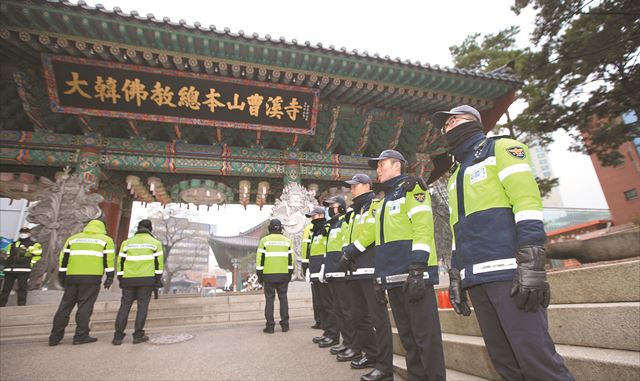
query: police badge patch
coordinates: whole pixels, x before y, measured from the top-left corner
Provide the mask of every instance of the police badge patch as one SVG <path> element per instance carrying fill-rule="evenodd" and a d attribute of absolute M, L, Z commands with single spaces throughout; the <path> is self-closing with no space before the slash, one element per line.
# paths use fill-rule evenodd
<path fill-rule="evenodd" d="M 414 197 L 416 201 L 421 203 L 425 201 L 426 197 L 425 193 L 416 193 L 415 192 Z"/>
<path fill-rule="evenodd" d="M 514 146 L 506 149 L 509 154 L 519 159 L 524 159 L 526 156 L 524 148 L 519 146 Z"/>

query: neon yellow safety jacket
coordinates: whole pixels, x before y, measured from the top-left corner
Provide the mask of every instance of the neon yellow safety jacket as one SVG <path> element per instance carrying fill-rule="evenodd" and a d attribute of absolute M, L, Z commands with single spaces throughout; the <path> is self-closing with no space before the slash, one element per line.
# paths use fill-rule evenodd
<path fill-rule="evenodd" d="M 59 273 L 65 276 L 65 284 L 86 283 L 100 283 L 103 274 L 106 273 L 107 278 L 113 278 L 114 274 L 114 261 L 115 257 L 113 240 L 107 235 L 104 223 L 99 220 L 93 220 L 88 222 L 83 231 L 68 238 L 64 245 L 59 257 Z"/>

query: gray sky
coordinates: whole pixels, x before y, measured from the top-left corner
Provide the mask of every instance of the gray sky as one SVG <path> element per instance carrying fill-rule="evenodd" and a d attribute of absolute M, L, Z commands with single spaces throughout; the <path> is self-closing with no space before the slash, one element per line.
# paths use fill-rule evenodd
<path fill-rule="evenodd" d="M 89 4 L 101 3 L 108 9 L 119 7 L 126 12 L 136 10 L 142 16 L 152 12 L 157 19 L 168 17 L 176 23 L 182 18 L 190 25 L 198 21 L 203 25 L 215 25 L 217 29 L 230 28 L 234 33 L 242 30 L 247 34 L 258 33 L 261 37 L 268 33 L 274 38 L 284 37 L 288 40 L 296 39 L 300 42 L 309 41 L 313 44 L 320 42 L 325 46 L 333 45 L 382 55 L 444 66 L 452 66 L 449 46 L 460 43 L 471 33 L 493 33 L 512 25 L 520 25 L 522 31 L 517 42 L 523 47 L 529 44 L 528 35 L 533 29 L 533 12 L 528 10 L 517 16 L 509 10 L 514 0 L 492 0 L 488 1 L 464 0 L 430 1 L 328 0 L 321 2 L 311 2 L 287 0 L 273 1 L 206 1 L 184 0 L 175 1 L 139 0 L 88 0 Z M 585 155 L 567 152 L 569 142 L 567 134 L 556 133 L 557 142 L 551 146 L 550 158 L 555 176 L 560 178 L 560 192 L 567 207 L 608 208 L 589 157 Z M 515 105 L 512 115 L 518 111 Z"/>

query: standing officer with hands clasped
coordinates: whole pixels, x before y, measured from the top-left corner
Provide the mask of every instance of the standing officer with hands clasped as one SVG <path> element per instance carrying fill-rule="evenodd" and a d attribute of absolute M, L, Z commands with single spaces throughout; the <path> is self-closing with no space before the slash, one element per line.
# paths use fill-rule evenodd
<path fill-rule="evenodd" d="M 117 265 L 117 275 L 122 293 L 121 304 L 116 319 L 114 337 L 112 341 L 112 345 L 121 345 L 123 340 L 130 310 L 134 301 L 137 301 L 137 308 L 134 333 L 133 334 L 133 345 L 148 341 L 149 337 L 145 335 L 144 327 L 152 294 L 155 288 L 161 287 L 161 281 L 164 265 L 163 247 L 161 242 L 152 235 L 152 221 L 145 219 L 139 222 L 135 235 L 121 244 Z"/>
<path fill-rule="evenodd" d="M 433 126 L 445 134 L 450 150 L 459 165 L 449 181 L 450 222 L 453 232 L 454 244 L 450 274 L 450 298 L 456 313 L 466 316 L 471 314 L 466 295 L 468 289 L 492 363 L 502 378 L 509 380 L 574 380 L 555 348 L 549 333 L 546 308 L 551 298 L 545 270 L 546 257 L 544 248 L 545 236 L 540 193 L 530 167 L 528 147 L 515 140 L 501 137 L 487 138 L 484 133 L 480 113 L 472 107 L 464 105 L 436 113 L 432 117 Z"/>
<path fill-rule="evenodd" d="M 263 285 L 266 302 L 265 309 L 266 326 L 263 330 L 264 333 L 274 334 L 275 319 L 274 321 L 274 302 L 276 293 L 277 293 L 280 305 L 280 324 L 283 332 L 289 331 L 289 318 L 287 292 L 289 282 L 293 273 L 293 252 L 291 240 L 282 235 L 283 227 L 279 219 L 274 219 L 270 221 L 268 228 L 269 234 L 261 239 L 258 246 L 256 257 L 256 267 L 259 283 Z"/>
<path fill-rule="evenodd" d="M 441 332 L 437 307 L 433 285 L 438 283 L 437 260 L 435 249 L 433 218 L 429 193 L 416 185 L 415 180 L 409 187 L 406 182 L 407 176 L 403 175 L 406 161 L 400 152 L 393 150 L 384 150 L 378 158 L 369 159 L 370 167 L 376 168 L 378 179 L 382 184 L 385 194 L 384 199 L 372 203 L 370 210 L 375 219 L 375 228 L 370 235 L 361 235 L 358 240 L 344 249 L 345 255 L 352 257 L 355 249 L 359 251 L 375 241 L 374 263 L 376 280 L 382 288 L 387 290 L 392 311 L 401 341 L 407 353 L 406 358 L 409 379 L 432 380 L 445 380 L 445 368 Z M 362 377 L 361 381 L 384 380 L 392 380 L 394 374 L 375 369 Z"/>
<path fill-rule="evenodd" d="M 89 324 L 94 305 L 100 290 L 100 284 L 103 274 L 107 274 L 103 285 L 105 289 L 110 288 L 113 282 L 114 274 L 114 242 L 106 233 L 105 224 L 100 220 L 92 220 L 87 223 L 83 231 L 68 238 L 59 257 L 59 267 L 58 274 L 60 283 L 65 289 L 58 309 L 54 316 L 53 325 L 49 339 L 49 346 L 57 346 L 62 339 L 69 320 L 69 316 L 75 305 L 78 305 L 76 316 L 76 328 L 73 345 L 97 342 L 97 338 L 89 336 Z"/>

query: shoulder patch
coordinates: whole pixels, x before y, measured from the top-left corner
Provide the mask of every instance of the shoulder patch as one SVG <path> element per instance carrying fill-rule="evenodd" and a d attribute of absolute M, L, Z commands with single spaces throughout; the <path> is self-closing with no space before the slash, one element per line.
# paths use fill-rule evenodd
<path fill-rule="evenodd" d="M 425 193 L 421 192 L 422 193 L 416 193 L 414 194 L 414 198 L 416 201 L 421 203 L 425 201 L 426 197 Z"/>
<path fill-rule="evenodd" d="M 511 155 L 519 159 L 524 159 L 526 156 L 524 148 L 520 146 L 513 146 L 505 149 Z"/>

